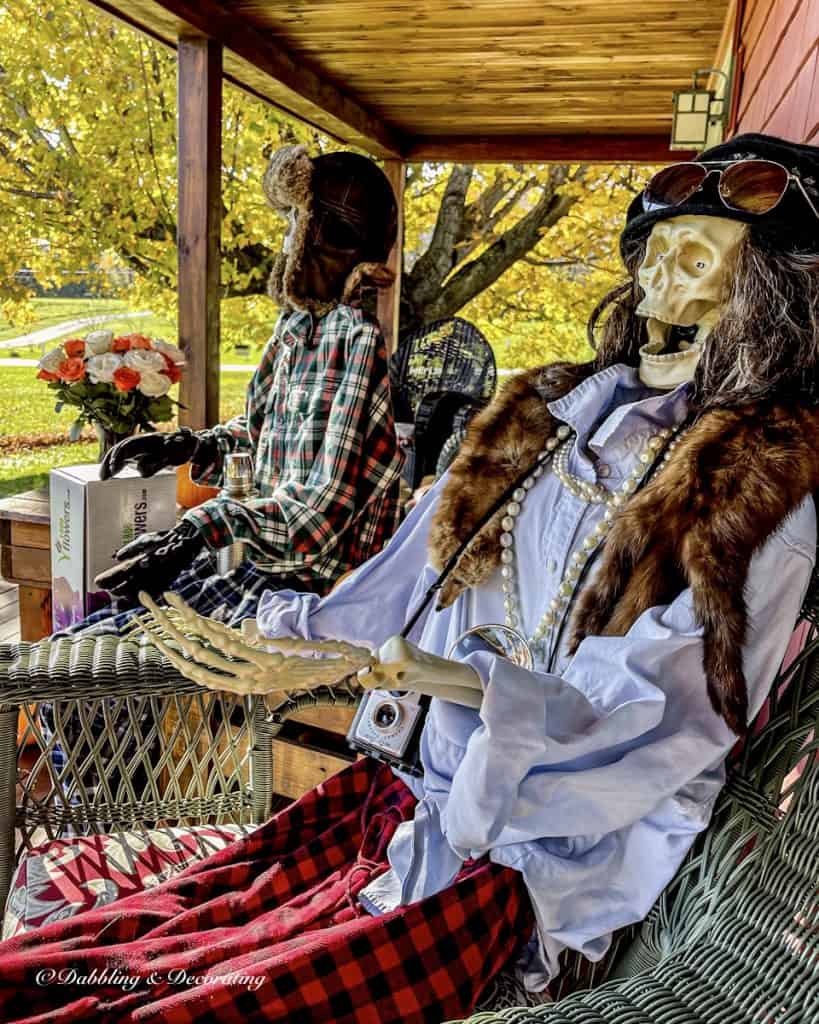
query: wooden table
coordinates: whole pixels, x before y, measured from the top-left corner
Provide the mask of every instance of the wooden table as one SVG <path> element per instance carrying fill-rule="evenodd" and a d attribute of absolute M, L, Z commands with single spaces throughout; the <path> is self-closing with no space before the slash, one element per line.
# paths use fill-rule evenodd
<path fill-rule="evenodd" d="M 47 489 L 26 492 L 0 501 L 0 576 L 10 583 L 18 585 L 18 597 L 21 640 L 36 641 L 52 633 L 49 494 Z"/>

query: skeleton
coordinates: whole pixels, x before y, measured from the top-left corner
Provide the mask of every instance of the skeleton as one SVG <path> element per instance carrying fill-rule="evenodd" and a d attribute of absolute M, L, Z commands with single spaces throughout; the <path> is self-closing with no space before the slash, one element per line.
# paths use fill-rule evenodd
<path fill-rule="evenodd" d="M 164 595 L 172 611 L 161 608 L 144 592 L 139 598 L 148 610 L 136 624 L 185 677 L 209 688 L 240 694 L 268 695 L 331 685 L 355 674 L 362 688 L 417 692 L 479 709 L 483 693 L 480 677 L 468 664 L 426 653 L 400 636 L 390 638 L 376 651 L 341 641 L 260 638 L 254 619 L 244 621 L 241 632 L 197 614 L 172 592 Z M 721 314 L 737 252 L 748 226 L 729 219 L 704 216 L 682 216 L 654 225 L 638 275 L 645 295 L 636 312 L 646 318 L 649 341 L 641 350 L 640 376 L 647 385 L 660 388 L 671 388 L 692 377 L 702 345 Z"/>
<path fill-rule="evenodd" d="M 332 685 L 354 674 L 364 689 L 410 690 L 478 708 L 483 692 L 478 674 L 467 665 L 426 653 L 401 637 L 392 637 L 374 654 L 367 648 L 336 640 L 267 639 L 260 637 L 255 620 L 245 620 L 240 631 L 194 612 L 177 594 L 168 591 L 164 596 L 171 610 L 159 606 L 144 592 L 139 598 L 148 610 L 135 621 L 134 628 L 145 635 L 183 676 L 209 688 L 241 695 L 256 694 L 265 696 Z"/>
<path fill-rule="evenodd" d="M 649 342 L 641 348 L 640 378 L 651 387 L 673 388 L 692 376 L 704 342 L 722 314 L 731 273 L 739 246 L 747 231 L 747 225 L 726 218 L 687 215 L 656 223 L 649 236 L 645 256 L 638 272 L 639 282 L 645 294 L 637 309 L 638 315 L 645 317 Z"/>

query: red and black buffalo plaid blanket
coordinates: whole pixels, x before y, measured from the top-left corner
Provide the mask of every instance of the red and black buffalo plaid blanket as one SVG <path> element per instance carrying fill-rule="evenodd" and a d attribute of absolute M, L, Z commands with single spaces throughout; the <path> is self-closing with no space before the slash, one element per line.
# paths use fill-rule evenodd
<path fill-rule="evenodd" d="M 376 762 L 361 759 L 245 837 L 154 888 L 0 943 L 0 1021 L 11 1022 L 169 1022 L 191 1024 L 286 1022 L 290 1024 L 434 1024 L 470 1013 L 486 985 L 531 934 L 534 919 L 520 874 L 486 861 L 468 862 L 452 886 L 437 895 L 374 918 L 357 905 L 356 893 L 387 867 L 386 849 L 397 826 L 412 817 L 415 800 L 404 784 Z"/>

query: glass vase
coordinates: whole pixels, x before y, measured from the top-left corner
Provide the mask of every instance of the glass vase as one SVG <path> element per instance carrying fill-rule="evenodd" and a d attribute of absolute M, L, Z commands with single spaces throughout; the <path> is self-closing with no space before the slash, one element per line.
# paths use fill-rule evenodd
<path fill-rule="evenodd" d="M 102 462 L 108 451 L 121 441 L 137 433 L 138 428 L 135 426 L 129 431 L 122 433 L 111 430 L 96 422 L 94 425 L 96 431 L 99 444 L 99 449 L 98 462 Z"/>

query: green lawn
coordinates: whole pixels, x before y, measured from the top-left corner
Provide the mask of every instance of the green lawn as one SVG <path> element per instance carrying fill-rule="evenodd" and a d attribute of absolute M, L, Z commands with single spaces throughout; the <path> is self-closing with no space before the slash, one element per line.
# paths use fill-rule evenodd
<path fill-rule="evenodd" d="M 16 347 L 9 349 L 0 349 L 0 356 L 17 358 L 38 359 L 46 352 L 51 350 L 72 336 L 82 337 L 91 330 L 104 329 L 113 331 L 115 335 L 134 333 L 141 333 L 154 338 L 160 337 L 175 344 L 177 340 L 177 330 L 175 324 L 160 317 L 153 316 L 143 317 L 132 317 L 122 316 L 91 327 L 66 332 L 62 335 L 43 344 Z M 26 333 L 48 324 L 39 323 L 34 327 L 28 327 L 24 329 Z M 106 310 L 86 314 L 90 316 L 103 315 Z M 54 322 L 59 322 L 64 317 L 58 317 Z M 119 311 L 113 310 L 113 314 Z"/>
<path fill-rule="evenodd" d="M 73 335 L 82 336 L 93 329 L 111 329 L 116 335 L 137 332 L 177 343 L 177 328 L 175 320 L 159 316 L 135 317 L 128 315 L 134 304 L 121 300 L 99 299 L 35 299 L 32 304 L 36 320 L 12 326 L 0 315 L 0 343 L 65 321 L 110 315 L 113 319 L 95 326 L 75 329 L 45 343 L 0 349 L 0 357 L 39 359 L 42 355 Z M 225 362 L 257 362 L 270 332 L 267 327 L 254 324 L 249 330 L 250 354 L 243 357 L 237 357 L 229 343 L 223 343 Z M 223 338 L 236 334 L 235 324 L 243 322 L 243 298 L 225 299 L 222 305 L 223 323 Z M 271 328 L 276 316 L 275 307 L 270 306 Z M 233 332 L 226 329 L 233 323 Z"/>
<path fill-rule="evenodd" d="M 51 468 L 92 461 L 97 457 L 97 443 L 89 438 L 73 444 L 68 442 L 67 435 L 73 419 L 72 412 L 66 408 L 60 414 L 54 412 L 54 395 L 43 382 L 37 380 L 35 368 L 0 366 L 0 480 L 0 497 L 43 485 Z M 253 368 L 248 367 L 247 374 L 235 372 L 221 374 L 221 419 L 225 420 L 243 410 L 245 390 Z M 43 439 L 52 442 L 44 446 Z"/>
<path fill-rule="evenodd" d="M 110 312 L 114 314 L 127 311 L 128 305 L 124 300 L 86 298 L 80 299 L 37 299 L 31 300 L 36 319 L 29 323 L 13 326 L 0 314 L 0 341 L 8 339 L 56 324 L 62 321 L 104 315 Z"/>

